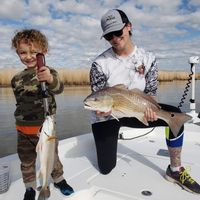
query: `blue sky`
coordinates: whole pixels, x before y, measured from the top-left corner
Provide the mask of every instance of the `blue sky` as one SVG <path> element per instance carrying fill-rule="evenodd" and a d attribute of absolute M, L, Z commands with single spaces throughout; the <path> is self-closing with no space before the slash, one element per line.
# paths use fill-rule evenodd
<path fill-rule="evenodd" d="M 119 8 L 126 12 L 133 26 L 132 35 L 133 42 L 137 45 L 155 53 L 159 64 L 159 68 L 163 70 L 189 70 L 188 58 L 191 56 L 200 56 L 200 0 L 175 0 L 171 1 L 167 0 L 1 0 L 0 13 L 0 68 L 9 67 L 23 67 L 15 53 L 11 48 L 11 39 L 14 35 L 16 31 L 26 28 L 36 28 L 42 31 L 49 38 L 50 50 L 46 58 L 48 65 L 61 68 L 75 68 L 90 67 L 92 61 L 96 56 L 109 47 L 109 45 L 104 39 L 100 39 L 102 32 L 100 25 L 101 16 L 110 9 L 115 8 Z M 200 71 L 199 64 L 196 71 Z"/>

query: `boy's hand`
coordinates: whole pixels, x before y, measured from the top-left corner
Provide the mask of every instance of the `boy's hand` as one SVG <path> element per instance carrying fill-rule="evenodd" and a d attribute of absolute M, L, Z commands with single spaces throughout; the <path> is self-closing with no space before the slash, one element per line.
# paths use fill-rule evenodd
<path fill-rule="evenodd" d="M 42 82 L 43 81 L 45 81 L 50 84 L 53 82 L 53 77 L 51 73 L 50 74 L 50 69 L 48 67 L 44 66 L 42 67 L 41 67 L 37 70 L 37 74 L 38 80 Z"/>

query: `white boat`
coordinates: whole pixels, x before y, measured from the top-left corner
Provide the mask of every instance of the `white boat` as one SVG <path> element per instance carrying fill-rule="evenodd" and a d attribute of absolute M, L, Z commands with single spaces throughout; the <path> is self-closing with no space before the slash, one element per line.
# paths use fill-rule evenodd
<path fill-rule="evenodd" d="M 59 148 L 59 155 L 64 167 L 64 175 L 70 185 L 74 187 L 75 193 L 68 197 L 63 195 L 50 183 L 51 195 L 49 200 L 62 200 L 66 199 L 77 200 L 147 200 L 145 199 L 161 200 L 178 199 L 185 200 L 195 200 L 199 199 L 199 195 L 193 194 L 181 189 L 181 187 L 168 181 L 164 178 L 165 171 L 169 163 L 169 159 L 165 142 L 164 127 L 157 127 L 152 132 L 152 128 L 144 129 L 134 129 L 122 128 L 120 131 L 120 136 L 128 140 L 119 140 L 117 159 L 117 166 L 107 175 L 103 175 L 99 173 L 97 164 L 95 146 L 93 137 L 91 133 L 67 139 L 60 141 Z M 200 153 L 200 125 L 188 122 L 185 126 L 185 141 L 182 154 L 182 165 L 191 169 L 190 174 L 196 181 L 200 182 L 200 161 L 199 157 Z M 16 154 L 0 158 L 0 164 L 9 165 L 10 185 L 7 192 L 0 194 L 0 199 L 5 200 L 17 199 L 18 200 L 23 199 L 25 190 L 21 175 L 18 156 Z M 141 138 L 129 139 L 148 132 L 150 132 Z"/>
<path fill-rule="evenodd" d="M 54 187 L 52 183 L 50 185 L 51 195 L 48 200 L 148 200 L 167 200 L 171 199 L 192 200 L 199 200 L 200 196 L 186 191 L 179 186 L 164 179 L 166 169 L 169 163 L 169 158 L 167 148 L 165 141 L 165 127 L 150 128 L 144 129 L 135 129 L 122 127 L 120 131 L 117 155 L 117 166 L 107 175 L 103 175 L 99 173 L 97 162 L 95 145 L 92 133 L 61 140 L 59 146 L 59 155 L 64 167 L 64 176 L 69 184 L 74 188 L 75 193 L 67 197 L 63 195 Z M 185 124 L 185 132 L 183 149 L 182 154 L 182 165 L 190 170 L 189 172 L 192 178 L 200 184 L 200 120 L 194 110 L 195 106 L 193 101 L 191 115 L 193 116 L 193 120 Z M 5 174 L 6 176 L 9 172 L 10 182 L 7 192 L 0 194 L 0 199 L 5 200 L 22 200 L 24 195 L 25 190 L 20 169 L 20 163 L 17 154 L 7 156 L 0 159 L 1 166 L 5 166 L 6 171 Z M 0 174 L 1 179 L 4 174 Z M 36 200 L 39 193 L 37 191 Z M 2 184 L 0 179 L 0 185 Z M 40 185 L 38 180 L 38 186 Z"/>

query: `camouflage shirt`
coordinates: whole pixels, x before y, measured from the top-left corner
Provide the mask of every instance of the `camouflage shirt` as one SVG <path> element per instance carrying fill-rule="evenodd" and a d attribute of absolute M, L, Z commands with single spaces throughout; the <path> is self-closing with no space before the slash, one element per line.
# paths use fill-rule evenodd
<path fill-rule="evenodd" d="M 43 98 L 42 91 L 40 83 L 37 78 L 35 69 L 28 69 L 28 68 L 18 73 L 12 78 L 11 83 L 16 100 L 16 109 L 14 113 L 14 114 L 16 121 L 16 125 L 25 126 L 41 126 L 44 120 L 44 113 Z M 55 114 L 56 112 L 56 104 L 54 96 L 55 94 L 59 94 L 63 91 L 64 87 L 63 83 L 60 80 L 58 74 L 54 69 L 50 68 L 51 73 L 53 76 L 53 83 L 51 84 L 46 83 L 48 93 L 48 97 L 49 109 L 50 114 Z"/>

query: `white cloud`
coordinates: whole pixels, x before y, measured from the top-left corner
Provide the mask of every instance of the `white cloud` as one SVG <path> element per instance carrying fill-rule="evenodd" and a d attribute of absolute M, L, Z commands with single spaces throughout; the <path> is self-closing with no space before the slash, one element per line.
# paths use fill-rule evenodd
<path fill-rule="evenodd" d="M 0 13 L 0 19 L 5 18 L 14 20 L 19 19 L 23 17 L 24 17 L 25 13 L 26 6 L 25 5 L 24 1 L 22 0 L 1 0 Z"/>
<path fill-rule="evenodd" d="M 100 25 L 100 21 L 101 17 L 108 9 L 117 8 L 124 10 L 130 19 L 133 25 L 133 40 L 136 44 L 154 52 L 158 56 L 159 62 L 161 68 L 170 68 L 174 64 L 177 68 L 187 65 L 186 61 L 189 56 L 199 54 L 200 32 L 200 4 L 198 0 L 194 0 L 188 1 L 188 5 L 183 5 L 181 0 L 174 0 L 170 2 L 167 0 L 125 0 L 67 0 L 63 1 L 57 0 L 31 0 L 27 1 L 23 0 L 2 0 L 0 10 L 0 34 L 1 56 L 0 58 L 1 66 L 19 66 L 20 63 L 14 53 L 10 48 L 11 40 L 15 31 L 28 27 L 31 27 L 39 29 L 46 34 L 49 40 L 50 50 L 47 59 L 50 65 L 61 67 L 78 67 L 82 66 L 89 67 L 93 58 L 110 46 L 104 39 L 100 39 L 102 32 Z"/>
<path fill-rule="evenodd" d="M 29 1 L 28 5 L 29 3 L 28 7 L 28 11 L 30 15 L 48 16 L 49 14 L 49 7 L 50 3 L 54 2 L 53 1 L 47 0 L 29 0 L 28 3 Z"/>
<path fill-rule="evenodd" d="M 32 24 L 34 26 L 49 26 L 47 25 L 51 24 L 51 18 L 47 17 L 45 17 L 34 15 L 36 16 L 32 16 L 29 20 L 29 17 L 26 21 L 26 23 Z"/>
<path fill-rule="evenodd" d="M 198 6 L 200 7 L 200 1 L 198 0 L 190 0 L 189 2 L 191 5 Z"/>
<path fill-rule="evenodd" d="M 87 14 L 91 13 L 91 11 L 92 7 L 90 6 L 94 5 L 95 2 L 93 1 L 87 0 L 89 1 L 81 1 L 72 0 L 68 1 L 57 1 L 56 5 L 55 3 L 54 5 L 56 9 L 57 7 L 58 11 L 68 12 L 77 14 L 81 13 L 79 14 Z"/>

